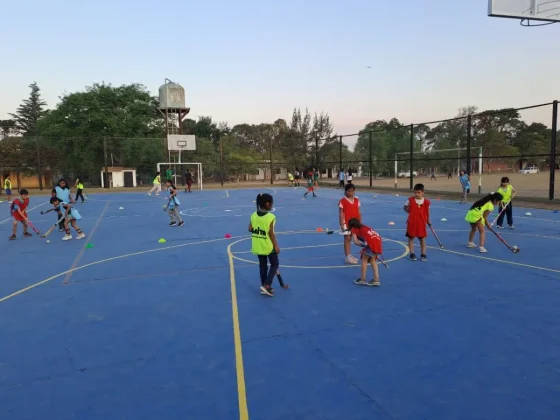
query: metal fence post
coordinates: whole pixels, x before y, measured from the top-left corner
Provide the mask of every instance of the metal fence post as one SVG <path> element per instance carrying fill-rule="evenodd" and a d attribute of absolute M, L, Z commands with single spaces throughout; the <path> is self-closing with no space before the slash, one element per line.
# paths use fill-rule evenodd
<path fill-rule="evenodd" d="M 549 199 L 554 200 L 555 186 L 556 157 L 557 131 L 558 133 L 558 102 L 556 99 L 553 103 L 552 122 L 551 144 L 550 155 L 550 160 L 549 164 L 550 168 L 549 193 Z"/>
<path fill-rule="evenodd" d="M 369 135 L 369 185 L 371 189 L 373 182 L 372 171 L 373 173 L 372 154 L 372 149 L 373 135 L 373 131 L 370 130 Z"/>
<path fill-rule="evenodd" d="M 410 189 L 413 190 L 414 186 L 414 124 L 411 124 L 410 127 L 410 146 L 409 144 L 410 150 L 409 156 L 410 176 Z"/>
<path fill-rule="evenodd" d="M 471 171 L 471 152 L 472 130 L 472 116 L 469 114 L 467 118 L 467 131 L 466 144 L 467 152 L 466 173 L 470 175 Z M 460 169 L 459 167 L 459 171 L 460 173 Z"/>

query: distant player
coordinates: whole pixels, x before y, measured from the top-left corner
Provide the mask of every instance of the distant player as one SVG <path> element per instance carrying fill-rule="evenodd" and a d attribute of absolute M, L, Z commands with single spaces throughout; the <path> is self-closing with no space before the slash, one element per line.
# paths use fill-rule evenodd
<path fill-rule="evenodd" d="M 191 189 L 191 187 L 193 183 L 193 176 L 189 169 L 187 169 L 185 173 L 185 179 L 186 183 L 185 192 L 192 192 Z"/>
<path fill-rule="evenodd" d="M 76 188 L 76 192 L 75 201 L 78 201 L 79 197 L 80 198 L 83 205 L 85 202 L 85 198 L 83 194 L 84 186 L 82 180 L 78 177 L 77 176 L 74 187 Z"/>
<path fill-rule="evenodd" d="M 501 184 L 497 191 L 497 192 L 501 194 L 503 198 L 499 208 L 500 212 L 497 221 L 497 228 L 499 229 L 503 228 L 503 224 L 505 216 L 507 216 L 507 222 L 510 229 L 514 229 L 513 220 L 513 205 L 512 201 L 515 197 L 517 193 L 515 189 L 510 183 L 509 177 L 501 177 Z"/>
<path fill-rule="evenodd" d="M 62 202 L 57 196 L 51 197 L 50 202 L 54 208 L 57 213 L 63 213 L 64 219 L 63 221 L 64 225 L 65 235 L 62 239 L 63 241 L 67 241 L 72 239 L 70 227 L 71 225 L 76 231 L 77 235 L 76 239 L 81 239 L 85 238 L 85 234 L 83 232 L 79 227 L 76 222 L 76 221 L 81 219 L 81 216 L 77 210 L 72 208 L 72 206 L 68 203 Z"/>
<path fill-rule="evenodd" d="M 307 181 L 307 190 L 304 194 L 304 198 L 306 198 L 308 193 L 311 192 L 313 196 L 313 197 L 317 197 L 315 193 L 315 189 L 314 182 L 311 176 L 308 176 Z"/>
<path fill-rule="evenodd" d="M 382 255 L 382 240 L 379 234 L 369 227 L 361 224 L 359 220 L 355 218 L 349 220 L 348 226 L 351 231 L 353 240 L 356 245 L 363 247 L 361 253 L 361 277 L 354 281 L 355 284 L 373 286 L 380 286 L 379 271 L 377 261 L 379 255 Z M 370 264 L 372 268 L 374 278 L 370 281 L 366 283 L 366 277 L 368 264 Z"/>
<path fill-rule="evenodd" d="M 430 225 L 430 201 L 424 197 L 424 184 L 416 184 L 414 187 L 414 196 L 410 197 L 405 204 L 404 209 L 408 214 L 406 235 L 408 239 L 408 246 L 410 250 L 410 260 L 415 261 L 419 260 L 414 252 L 414 239 L 418 238 L 420 243 L 421 251 L 421 261 L 427 261 L 426 250 L 426 242 L 427 232 L 426 225 Z"/>
<path fill-rule="evenodd" d="M 25 189 L 21 189 L 19 197 L 11 202 L 10 213 L 13 219 L 12 228 L 12 235 L 8 238 L 15 241 L 17 232 L 17 227 L 20 222 L 23 226 L 23 236 L 28 237 L 33 236 L 28 231 L 28 226 L 27 209 L 29 205 L 28 191 Z"/>
<path fill-rule="evenodd" d="M 350 220 L 354 218 L 361 222 L 361 214 L 360 210 L 361 204 L 357 196 L 355 196 L 355 188 L 353 184 L 349 183 L 345 186 L 345 196 L 340 200 L 338 205 L 339 209 L 339 216 L 340 228 L 344 235 L 344 242 L 345 262 L 348 264 L 358 264 L 358 260 L 351 254 L 351 233 L 348 229 L 348 224 Z"/>
<path fill-rule="evenodd" d="M 161 190 L 161 172 L 157 171 L 156 176 L 153 181 L 153 185 L 152 189 L 148 192 L 148 195 L 151 195 L 154 191 L 156 194 L 154 195 L 158 196 L 160 194 Z"/>
<path fill-rule="evenodd" d="M 177 192 L 176 188 L 170 179 L 166 180 L 167 192 L 169 199 L 167 209 L 169 215 L 170 221 L 169 226 L 176 226 L 181 227 L 185 224 L 180 215 L 179 207 L 181 203 L 180 202 L 177 196 Z"/>
<path fill-rule="evenodd" d="M 12 203 L 12 184 L 10 179 L 10 175 L 9 174 L 5 177 L 4 184 L 4 188 L 7 199 L 9 204 Z"/>

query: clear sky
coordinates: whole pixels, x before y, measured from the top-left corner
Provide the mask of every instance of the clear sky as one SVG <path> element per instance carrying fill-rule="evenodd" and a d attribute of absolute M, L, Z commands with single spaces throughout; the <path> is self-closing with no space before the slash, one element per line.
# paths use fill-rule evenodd
<path fill-rule="evenodd" d="M 405 124 L 454 116 L 460 106 L 476 105 L 482 108 L 518 107 L 560 99 L 560 24 L 537 28 L 523 28 L 514 20 L 487 17 L 487 0 L 282 0 L 186 0 L 162 3 L 156 1 L 102 0 L 87 2 L 64 0 L 9 2 L 2 4 L 0 88 L 0 119 L 6 118 L 29 93 L 28 84 L 37 81 L 50 107 L 56 106 L 60 94 L 82 90 L 85 86 L 104 81 L 117 85 L 135 82 L 143 84 L 155 95 L 166 77 L 183 85 L 187 91 L 187 105 L 191 107 L 191 117 L 207 115 L 230 124 L 272 122 L 278 118 L 290 119 L 294 107 L 310 108 L 311 113 L 325 111 L 330 115 L 338 134 L 356 132 L 370 121 L 395 117 Z M 547 122 L 549 113 L 541 113 L 533 118 Z"/>

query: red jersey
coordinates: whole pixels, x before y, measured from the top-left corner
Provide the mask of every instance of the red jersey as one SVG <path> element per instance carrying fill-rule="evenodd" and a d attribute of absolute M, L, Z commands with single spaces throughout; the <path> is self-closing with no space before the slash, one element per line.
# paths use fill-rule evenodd
<path fill-rule="evenodd" d="M 21 216 L 18 211 L 18 209 L 22 212 L 25 217 L 27 217 L 27 215 L 26 210 L 29 204 L 29 197 L 22 201 L 20 198 L 16 198 L 11 205 L 10 212 L 13 218 L 19 221 L 23 221 L 24 220 Z"/>
<path fill-rule="evenodd" d="M 361 221 L 360 208 L 361 205 L 358 197 L 354 196 L 352 200 L 351 200 L 345 196 L 339 201 L 339 208 L 343 210 L 345 224 L 348 225 L 349 219 L 355 218 Z"/>
<path fill-rule="evenodd" d="M 413 238 L 423 238 L 427 237 L 426 225 L 429 218 L 429 214 L 430 200 L 425 198 L 418 200 L 414 197 L 410 197 L 406 204 L 409 210 L 407 224 L 407 231 L 406 236 Z"/>
<path fill-rule="evenodd" d="M 370 250 L 375 254 L 382 255 L 382 240 L 379 234 L 368 226 L 362 225 L 359 229 L 355 228 L 351 230 L 354 235 L 355 233 L 357 237 L 365 241 Z"/>

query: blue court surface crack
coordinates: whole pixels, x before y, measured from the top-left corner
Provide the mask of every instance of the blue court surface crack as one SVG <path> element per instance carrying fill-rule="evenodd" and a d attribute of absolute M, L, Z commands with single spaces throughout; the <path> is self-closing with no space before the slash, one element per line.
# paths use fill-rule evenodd
<path fill-rule="evenodd" d="M 0 385 L 0 389 L 5 388 L 15 387 L 28 384 L 47 381 L 60 378 L 69 377 L 75 374 L 85 373 L 89 371 L 97 370 L 101 370 L 146 361 L 152 361 L 156 359 L 153 355 L 152 357 L 137 357 L 132 359 L 99 365 L 79 368 L 75 368 L 71 371 L 67 373 L 50 375 L 27 380 L 15 383 L 7 384 Z"/>

